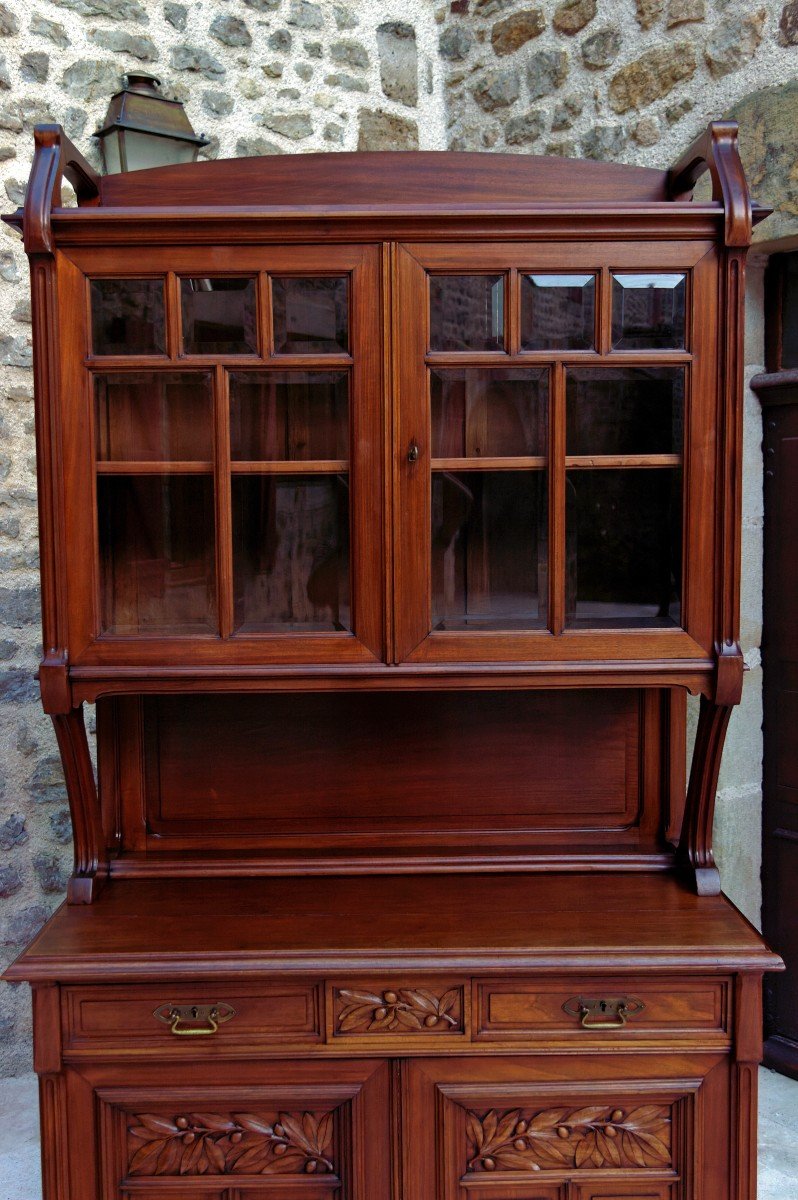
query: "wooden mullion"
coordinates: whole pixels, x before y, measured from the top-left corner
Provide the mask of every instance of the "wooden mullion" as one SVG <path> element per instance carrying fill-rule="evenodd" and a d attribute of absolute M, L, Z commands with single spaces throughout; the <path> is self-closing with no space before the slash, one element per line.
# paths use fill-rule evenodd
<path fill-rule="evenodd" d="M 481 352 L 429 352 L 425 357 L 426 365 L 435 368 L 461 368 L 465 367 L 502 369 L 510 367 L 533 368 L 546 367 L 553 361 L 576 366 L 625 366 L 660 367 L 688 365 L 693 361 L 693 355 L 689 351 L 656 349 L 614 350 L 607 353 L 600 353 L 595 350 L 548 350 L 520 351 L 515 354 L 491 351 Z"/>
<path fill-rule="evenodd" d="M 311 474 L 336 474 L 349 472 L 349 460 L 340 460 L 245 460 L 231 461 L 229 469 L 232 474 L 294 475 Z"/>
<path fill-rule="evenodd" d="M 506 329 L 506 346 L 511 356 L 518 354 L 520 347 L 520 284 L 519 273 L 517 267 L 512 267 L 509 272 L 507 282 L 508 295 L 507 300 Z"/>
<path fill-rule="evenodd" d="M 258 343 L 260 353 L 263 358 L 268 359 L 274 356 L 274 342 L 273 319 L 270 278 L 266 271 L 260 271 L 257 280 Z"/>
<path fill-rule="evenodd" d="M 432 459 L 430 465 L 431 470 L 454 471 L 471 471 L 528 470 L 545 469 L 547 462 L 547 456 L 499 457 L 489 457 L 437 458 Z"/>
<path fill-rule="evenodd" d="M 549 553 L 548 584 L 549 628 L 556 637 L 563 632 L 565 620 L 565 598 L 567 559 L 566 552 L 565 513 L 565 445 L 566 423 L 565 390 L 565 371 L 562 363 L 554 363 L 551 369 L 549 416 L 549 476 L 548 487 L 549 509 Z"/>
<path fill-rule="evenodd" d="M 612 348 L 612 281 L 611 270 L 607 267 L 602 267 L 599 274 L 599 282 L 597 312 L 596 316 L 597 324 L 597 348 L 602 355 L 609 355 Z"/>
<path fill-rule="evenodd" d="M 211 461 L 195 460 L 180 460 L 176 461 L 162 460 L 115 460 L 113 461 L 101 461 L 96 464 L 97 474 L 102 475 L 153 475 L 168 474 L 183 475 L 212 473 L 215 464 Z"/>
<path fill-rule="evenodd" d="M 165 287 L 166 321 L 166 344 L 167 354 L 170 360 L 179 359 L 182 343 L 182 333 L 181 329 L 182 319 L 180 296 L 180 281 L 174 271 L 169 271 L 166 276 Z"/>
<path fill-rule="evenodd" d="M 216 515 L 217 593 L 219 627 L 221 636 L 226 638 L 231 636 L 234 624 L 233 599 L 232 497 L 231 492 L 228 373 L 223 367 L 217 364 L 214 373 L 215 511 Z"/>
<path fill-rule="evenodd" d="M 682 465 L 682 456 L 678 454 L 660 454 L 638 455 L 624 454 L 620 455 L 581 455 L 565 456 L 565 469 L 657 469 L 678 467 Z"/>

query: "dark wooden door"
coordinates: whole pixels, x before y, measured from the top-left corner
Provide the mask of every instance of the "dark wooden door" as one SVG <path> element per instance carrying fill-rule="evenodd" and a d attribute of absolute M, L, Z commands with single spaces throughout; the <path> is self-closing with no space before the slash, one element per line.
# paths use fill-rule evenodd
<path fill-rule="evenodd" d="M 796 512 L 798 501 L 798 379 L 791 383 L 786 379 L 777 387 L 760 390 L 765 408 L 765 555 L 763 652 L 764 666 L 764 721 L 765 743 L 763 829 L 763 919 L 765 936 L 787 963 L 786 973 L 766 977 L 766 1063 L 798 1078 L 798 919 L 795 901 L 795 882 L 798 876 L 798 527 Z"/>

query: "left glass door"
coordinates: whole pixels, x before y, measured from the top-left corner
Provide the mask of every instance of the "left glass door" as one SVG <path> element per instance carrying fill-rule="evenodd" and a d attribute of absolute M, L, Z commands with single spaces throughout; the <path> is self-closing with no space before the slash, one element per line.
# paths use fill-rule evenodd
<path fill-rule="evenodd" d="M 384 657 L 382 476 L 384 451 L 379 256 L 373 247 L 231 249 L 223 253 L 158 250 L 143 273 L 128 250 L 80 255 L 61 276 L 62 304 L 84 315 L 83 354 L 65 354 L 62 395 L 64 448 L 84 470 L 68 471 L 67 506 L 92 571 L 70 582 L 70 657 L 74 663 L 181 663 L 190 647 L 191 662 L 242 664 L 375 661 Z"/>

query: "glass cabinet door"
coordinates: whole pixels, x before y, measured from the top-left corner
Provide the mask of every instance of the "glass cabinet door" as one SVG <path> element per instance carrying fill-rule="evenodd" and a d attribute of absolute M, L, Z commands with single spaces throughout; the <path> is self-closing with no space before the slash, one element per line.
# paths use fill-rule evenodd
<path fill-rule="evenodd" d="M 191 658 L 203 662 L 371 661 L 384 657 L 383 569 L 383 407 L 379 260 L 373 247 L 276 248 L 154 252 L 141 274 L 134 253 L 115 252 L 112 272 L 87 253 L 72 281 L 73 301 L 86 312 L 86 358 L 68 364 L 67 391 L 76 410 L 65 434 L 79 456 L 79 429 L 91 427 L 92 456 L 72 509 L 83 536 L 82 552 L 97 565 L 73 616 L 85 661 L 185 660 L 185 638 L 192 638 Z M 83 507 L 94 514 L 93 528 L 79 516 Z M 78 398 L 88 394 L 88 411 L 80 409 Z"/>
<path fill-rule="evenodd" d="M 712 619 L 705 589 L 686 587 L 690 564 L 711 543 L 711 520 L 699 506 L 687 507 L 691 483 L 704 496 L 713 474 L 711 368 L 716 336 L 707 299 L 715 273 L 707 245 L 687 245 L 406 247 L 398 253 L 400 311 L 395 463 L 400 501 L 394 524 L 396 555 L 396 657 L 398 661 L 498 661 L 705 656 Z"/>

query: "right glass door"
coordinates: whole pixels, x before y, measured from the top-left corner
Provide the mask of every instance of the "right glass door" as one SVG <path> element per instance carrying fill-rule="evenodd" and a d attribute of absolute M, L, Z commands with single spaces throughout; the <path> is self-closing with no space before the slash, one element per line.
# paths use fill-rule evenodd
<path fill-rule="evenodd" d="M 395 527 L 396 661 L 578 660 L 584 658 L 705 658 L 711 649 L 714 440 L 716 328 L 712 301 L 718 261 L 709 243 L 403 247 L 397 250 L 398 305 L 395 470 L 399 492 Z"/>

